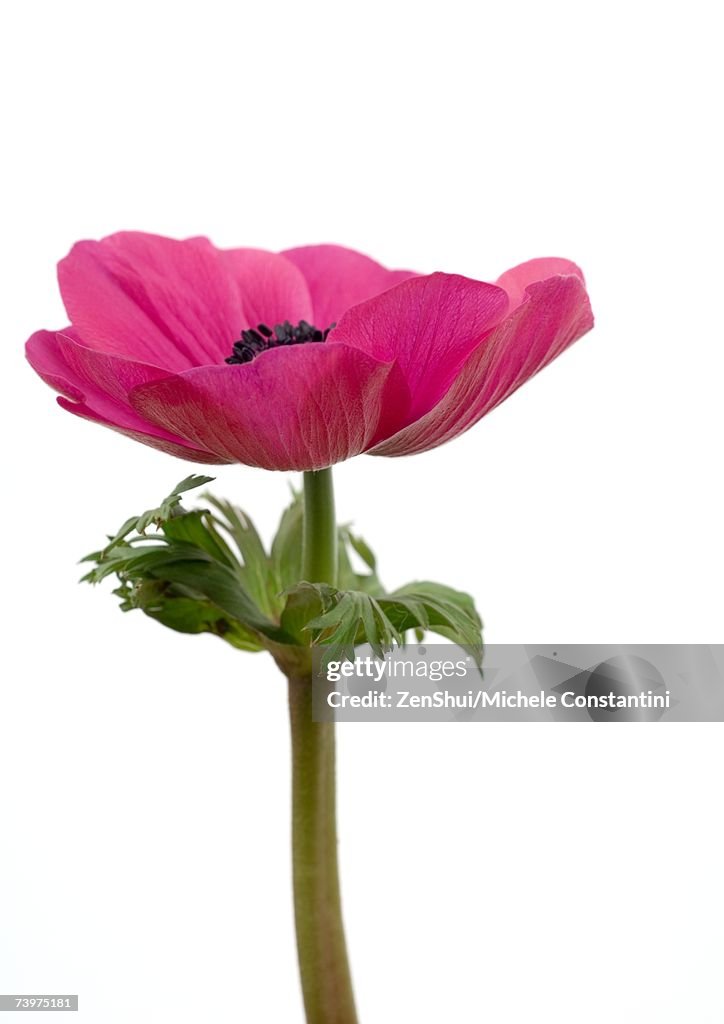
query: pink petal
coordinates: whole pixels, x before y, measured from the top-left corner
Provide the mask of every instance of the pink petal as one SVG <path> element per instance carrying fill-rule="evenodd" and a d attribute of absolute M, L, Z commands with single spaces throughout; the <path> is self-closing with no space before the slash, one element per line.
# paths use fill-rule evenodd
<path fill-rule="evenodd" d="M 79 343 L 72 327 L 62 332 L 38 331 L 30 338 L 26 346 L 26 357 L 37 373 L 55 390 L 64 395 L 58 401 L 63 408 L 85 418 L 94 420 L 153 446 L 198 462 L 219 461 L 215 456 L 198 450 L 179 437 L 141 419 L 128 402 L 128 391 L 139 384 L 166 377 L 168 372 L 151 366 L 92 350 Z"/>
<path fill-rule="evenodd" d="M 27 360 L 39 376 L 54 390 L 74 401 L 83 401 L 84 397 L 83 387 L 62 357 L 57 340 L 62 332 L 55 332 L 43 330 L 34 333 L 26 343 L 25 352 Z M 69 327 L 64 330 L 66 334 L 72 333 L 73 328 Z"/>
<path fill-rule="evenodd" d="M 407 391 L 392 363 L 386 364 L 348 346 L 311 343 L 267 350 L 248 364 L 199 368 L 133 389 L 129 399 L 139 414 L 223 459 L 274 470 L 319 470 L 359 453 L 389 433 L 392 427 L 387 410 L 407 405 Z"/>
<path fill-rule="evenodd" d="M 127 413 L 135 415 L 128 401 L 128 392 L 138 384 L 168 376 L 168 372 L 157 367 L 90 349 L 80 342 L 73 327 L 58 332 L 38 331 L 26 343 L 26 356 L 36 372 L 54 388 L 74 400 L 89 401 L 102 412 L 103 405 L 109 410 L 117 406 L 124 407 Z"/>
<path fill-rule="evenodd" d="M 339 321 L 343 313 L 353 305 L 362 302 L 415 275 L 412 271 L 387 269 L 367 256 L 350 249 L 334 245 L 317 245 L 286 250 L 282 254 L 300 269 L 306 280 L 313 304 L 313 325 L 322 330 Z"/>
<path fill-rule="evenodd" d="M 282 255 L 261 250 L 247 248 L 221 251 L 220 255 L 227 269 L 235 281 L 241 298 L 242 320 L 232 342 L 238 338 L 242 329 L 256 328 L 260 323 L 272 327 L 287 320 L 295 324 L 302 320 L 313 323 L 313 306 L 305 278 L 299 269 Z M 225 355 L 230 355 L 231 344 Z"/>
<path fill-rule="evenodd" d="M 411 279 L 349 310 L 331 334 L 328 344 L 342 343 L 358 348 L 383 361 L 396 360 L 410 390 L 411 404 L 408 421 L 419 418 L 441 399 L 457 375 L 464 361 L 486 335 L 507 313 L 508 301 L 505 291 L 494 285 L 478 282 L 456 275 L 437 273 Z"/>
<path fill-rule="evenodd" d="M 593 326 L 593 317 L 583 281 L 577 275 L 553 277 L 528 286 L 525 299 L 502 324 L 496 327 L 470 356 L 444 398 L 429 413 L 374 448 L 371 454 L 393 456 L 419 453 L 440 445 L 464 432 Z"/>
<path fill-rule="evenodd" d="M 526 291 L 529 285 L 557 276 L 566 276 L 573 275 L 579 277 L 581 281 L 585 283 L 583 274 L 579 267 L 571 261 L 559 258 L 539 258 L 522 263 L 507 271 L 499 277 L 496 283 L 508 293 L 511 311 L 524 300 Z"/>
<path fill-rule="evenodd" d="M 194 463 L 209 464 L 222 464 L 229 461 L 209 452 L 196 449 L 183 442 L 169 440 L 167 433 L 151 425 L 146 425 L 144 430 L 121 425 L 118 417 L 113 421 L 106 419 L 92 410 L 87 405 L 70 401 L 60 395 L 57 400 L 61 407 L 81 418 L 98 423 L 153 448 Z"/>
<path fill-rule="evenodd" d="M 59 283 L 68 314 L 84 342 L 91 347 L 178 371 L 198 365 L 219 364 L 229 355 L 243 328 L 279 318 L 281 309 L 312 311 L 303 279 L 284 258 L 253 249 L 223 253 L 202 237 L 180 241 L 137 232 L 121 232 L 97 242 L 79 242 L 59 265 Z"/>

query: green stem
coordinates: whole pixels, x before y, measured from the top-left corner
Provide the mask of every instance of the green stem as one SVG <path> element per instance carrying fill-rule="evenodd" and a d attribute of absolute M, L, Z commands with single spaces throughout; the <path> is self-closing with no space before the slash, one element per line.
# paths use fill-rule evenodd
<path fill-rule="evenodd" d="M 335 586 L 337 582 L 337 533 L 336 528 L 332 470 L 329 468 L 324 470 L 304 473 L 303 562 L 303 578 L 309 583 L 325 583 Z"/>
<path fill-rule="evenodd" d="M 357 1024 L 342 918 L 337 853 L 335 762 L 335 722 L 313 722 L 312 717 L 312 681 L 309 675 L 289 677 L 289 702 L 292 744 L 292 832 L 294 899 L 298 954 L 307 1024 Z M 304 474 L 304 497 L 303 574 L 306 581 L 336 584 L 337 543 L 331 470 L 324 471 Z"/>

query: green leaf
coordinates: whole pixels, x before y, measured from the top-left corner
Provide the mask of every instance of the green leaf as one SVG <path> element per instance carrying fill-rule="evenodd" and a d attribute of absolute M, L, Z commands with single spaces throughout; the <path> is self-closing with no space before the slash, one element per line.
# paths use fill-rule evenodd
<path fill-rule="evenodd" d="M 104 550 L 108 551 L 126 538 L 134 531 L 143 534 L 150 525 L 160 526 L 175 515 L 181 502 L 181 495 L 190 490 L 204 485 L 213 481 L 213 477 L 192 474 L 179 483 L 157 508 L 148 510 L 140 516 L 130 517 L 123 525 L 116 534 L 109 539 L 109 543 Z"/>
<path fill-rule="evenodd" d="M 174 594 L 173 588 L 156 582 L 145 582 L 130 595 L 129 604 L 142 609 L 145 613 L 167 627 L 179 632 L 195 634 L 208 633 L 219 636 L 236 648 L 249 651 L 262 651 L 263 646 L 253 632 L 244 628 L 240 623 L 224 615 L 220 609 L 209 602 Z"/>
<path fill-rule="evenodd" d="M 204 498 L 221 513 L 222 519 L 215 520 L 231 537 L 239 551 L 243 564 L 239 566 L 239 578 L 247 591 L 260 608 L 270 616 L 278 612 L 278 602 L 275 598 L 275 590 L 273 569 L 258 533 L 251 519 L 240 509 L 221 499 L 205 494 Z"/>
<path fill-rule="evenodd" d="M 192 511 L 176 516 L 163 523 L 161 528 L 165 537 L 172 541 L 184 542 L 207 553 L 211 558 L 220 562 L 237 571 L 241 568 L 239 563 L 227 545 L 219 536 L 213 528 L 213 520 L 204 511 Z"/>
<path fill-rule="evenodd" d="M 469 596 L 447 587 L 427 582 L 409 585 L 392 594 L 378 597 L 362 591 L 342 590 L 304 582 L 288 591 L 286 604 L 281 620 L 283 628 L 300 640 L 308 633 L 314 645 L 331 648 L 334 657 L 352 660 L 356 646 L 368 643 L 376 655 L 381 656 L 395 645 L 403 646 L 406 631 L 414 630 L 418 639 L 428 630 L 443 636 L 464 647 L 479 661 L 482 656 L 482 637 L 480 620 Z"/>
<path fill-rule="evenodd" d="M 355 591 L 338 592 L 334 596 L 332 607 L 307 623 L 305 628 L 313 634 L 314 642 L 332 648 L 335 657 L 353 660 L 355 646 L 367 642 L 375 653 L 380 657 L 396 643 L 401 645 L 404 637 L 388 618 L 379 602 L 369 594 Z"/>
<path fill-rule="evenodd" d="M 390 618 L 403 633 L 408 629 L 422 629 L 436 633 L 468 649 L 478 662 L 482 659 L 482 623 L 471 596 L 444 585 L 423 580 L 400 588 L 380 601 Z"/>
<path fill-rule="evenodd" d="M 271 549 L 271 561 L 274 583 L 278 595 L 297 584 L 302 578 L 303 503 L 301 494 L 293 491 L 293 500 L 283 513 Z"/>
<path fill-rule="evenodd" d="M 149 558 L 141 555 L 139 560 L 153 577 L 182 586 L 194 594 L 205 597 L 227 614 L 245 626 L 276 642 L 283 643 L 291 640 L 279 626 L 262 612 L 242 587 L 233 572 L 225 566 L 210 560 L 206 561 L 199 557 L 197 549 L 186 549 L 178 544 L 167 551 L 165 557 L 155 552 Z"/>
<path fill-rule="evenodd" d="M 378 578 L 376 559 L 369 545 L 346 525 L 338 529 L 339 588 L 302 581 L 303 503 L 297 492 L 284 512 L 268 555 L 251 520 L 235 505 L 205 494 L 211 508 L 183 510 L 181 495 L 210 481 L 209 477 L 191 476 L 180 483 L 157 508 L 128 519 L 103 549 L 85 557 L 92 565 L 82 579 L 95 584 L 110 576 L 117 577 L 116 595 L 124 612 L 138 608 L 168 627 L 186 633 L 211 633 L 244 650 L 271 649 L 278 658 L 308 657 L 310 645 L 323 647 L 327 656 L 353 658 L 355 646 L 367 642 L 379 657 L 396 645 L 402 645 L 409 630 L 421 639 L 427 629 L 462 645 L 479 659 L 482 648 L 482 625 L 471 597 L 444 585 L 422 580 L 386 594 Z M 153 523 L 159 531 L 151 537 L 143 532 Z M 361 559 L 362 571 L 354 566 Z"/>
<path fill-rule="evenodd" d="M 296 640 L 299 644 L 308 645 L 312 639 L 305 631 L 308 623 L 322 614 L 334 603 L 336 591 L 327 585 L 302 582 L 284 593 L 285 601 L 280 620 L 282 628 Z"/>
<path fill-rule="evenodd" d="M 137 547 L 130 543 L 120 543 L 111 548 L 86 557 L 85 561 L 96 560 L 96 567 L 83 576 L 81 581 L 95 584 L 115 573 L 120 575 L 126 573 L 134 567 L 138 573 L 142 575 L 150 556 L 151 563 L 155 552 L 161 557 L 168 551 L 167 545 L 158 543 L 152 544 L 144 544 Z"/>
<path fill-rule="evenodd" d="M 342 531 L 351 546 L 370 569 L 374 572 L 376 571 L 376 558 L 374 554 L 363 538 L 354 535 L 348 527 L 343 527 Z"/>
<path fill-rule="evenodd" d="M 270 587 L 271 567 L 257 534 L 243 513 L 226 503 L 215 503 L 224 518 L 216 518 L 210 510 L 182 510 L 180 503 L 180 493 L 206 482 L 209 478 L 191 477 L 185 480 L 154 510 L 129 520 L 104 549 L 86 557 L 95 564 L 82 579 L 95 584 L 114 574 L 120 583 L 115 592 L 124 611 L 139 608 L 169 627 L 185 632 L 213 632 L 233 644 L 248 649 L 292 643 L 292 638 L 282 629 L 274 613 Z M 161 531 L 150 538 L 142 532 L 153 521 Z M 248 582 L 253 583 L 254 593 L 250 593 Z"/>
<path fill-rule="evenodd" d="M 173 490 L 161 503 L 158 509 L 148 511 L 140 517 L 136 527 L 138 532 L 143 533 L 146 528 L 152 524 L 159 525 L 173 517 L 178 512 L 181 500 L 181 495 L 190 490 L 203 486 L 207 483 L 212 482 L 214 478 L 210 477 L 192 474 L 179 483 Z"/>
<path fill-rule="evenodd" d="M 353 535 L 348 526 L 341 526 L 338 532 L 338 576 L 339 588 L 343 590 L 359 590 L 374 596 L 381 596 L 384 591 L 376 572 L 376 558 L 367 544 L 360 538 Z M 372 571 L 369 573 L 359 573 L 355 570 L 350 557 L 351 552 L 355 552 Z"/>
<path fill-rule="evenodd" d="M 394 591 L 390 596 L 414 596 L 433 605 L 438 604 L 447 608 L 451 606 L 455 609 L 466 619 L 471 621 L 478 629 L 482 629 L 482 621 L 477 611 L 472 597 L 466 593 L 455 589 L 446 585 L 429 581 L 420 581 L 409 584 Z"/>

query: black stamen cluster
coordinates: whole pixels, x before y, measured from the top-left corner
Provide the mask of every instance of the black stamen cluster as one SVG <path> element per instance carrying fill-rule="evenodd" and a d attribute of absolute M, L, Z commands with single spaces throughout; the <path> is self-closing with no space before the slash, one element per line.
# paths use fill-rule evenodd
<path fill-rule="evenodd" d="M 256 329 L 242 330 L 240 339 L 234 343 L 232 355 L 224 361 L 229 364 L 241 364 L 251 362 L 258 354 L 268 349 L 284 345 L 292 345 L 310 342 L 325 342 L 331 329 L 337 324 L 331 324 L 324 332 L 302 320 L 295 326 L 288 321 L 275 325 L 273 330 L 264 324 L 259 324 Z"/>

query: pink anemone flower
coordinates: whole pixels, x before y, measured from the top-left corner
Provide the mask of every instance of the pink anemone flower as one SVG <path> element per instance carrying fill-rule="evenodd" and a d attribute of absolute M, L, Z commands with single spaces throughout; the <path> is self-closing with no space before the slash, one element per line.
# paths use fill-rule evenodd
<path fill-rule="evenodd" d="M 593 326 L 593 318 L 581 270 L 565 259 L 535 259 L 506 272 L 492 285 L 445 272 L 425 275 L 389 270 L 356 251 L 330 245 L 295 248 L 278 254 L 255 249 L 219 250 L 203 237 L 179 241 L 133 231 L 76 244 L 58 268 L 60 289 L 71 327 L 32 334 L 26 352 L 33 369 L 57 392 L 62 408 L 167 452 L 198 463 L 241 463 L 273 470 L 319 470 L 363 452 L 390 457 L 425 452 L 468 429 Z"/>

